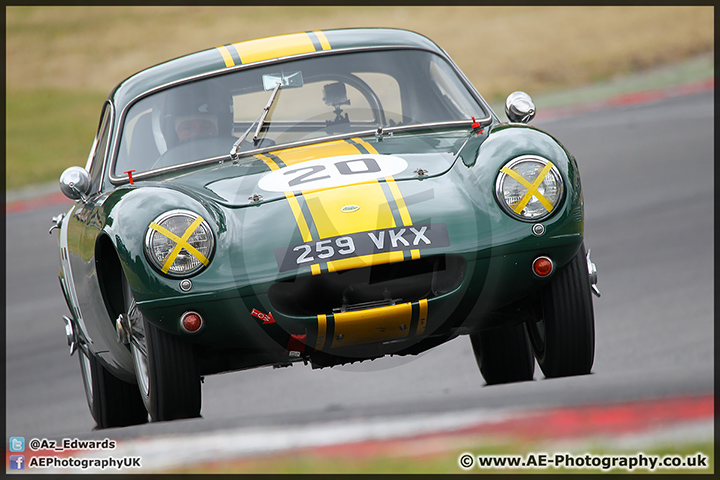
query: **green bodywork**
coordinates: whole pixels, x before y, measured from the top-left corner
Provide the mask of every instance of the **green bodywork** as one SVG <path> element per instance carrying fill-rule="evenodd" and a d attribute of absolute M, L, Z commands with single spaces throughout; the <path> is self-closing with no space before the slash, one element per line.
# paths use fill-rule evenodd
<path fill-rule="evenodd" d="M 321 366 L 391 354 L 415 354 L 462 334 L 523 321 L 514 306 L 533 296 L 548 278 L 540 279 L 531 272 L 532 261 L 542 254 L 551 258 L 559 270 L 576 255 L 583 241 L 583 201 L 578 169 L 575 160 L 553 136 L 527 125 L 501 123 L 493 116 L 492 125 L 481 130 L 455 126 L 398 133 L 389 137 L 372 135 L 352 140 L 370 145 L 380 155 L 392 155 L 407 160 L 408 168 L 393 178 L 414 225 L 445 224 L 450 245 L 421 249 L 413 259 L 410 249 L 404 252 L 403 262 L 458 268 L 450 286 L 423 298 L 402 299 L 415 320 L 424 313 L 428 319 L 420 334 L 417 325 L 390 342 L 385 335 L 344 348 L 337 340 L 322 342 L 317 336 L 334 333 L 327 327 L 338 314 L 320 300 L 319 307 L 327 310 L 302 314 L 273 297 L 274 286 L 312 281 L 312 277 L 341 278 L 343 274 L 324 271 L 316 276 L 308 265 L 280 272 L 276 252 L 304 242 L 294 211 L 285 195 L 262 192 L 263 199 L 254 203 L 248 199 L 259 190 L 256 183 L 272 170 L 261 156 L 243 158 L 238 164 L 228 161 L 178 170 L 115 186 L 105 177 L 100 190 L 85 202 L 77 201 L 66 220 L 68 249 L 78 304 L 85 322 L 80 337 L 119 376 L 128 378 L 133 370 L 129 350 L 114 339 L 114 317 L 120 307 L 113 291 L 119 261 L 145 319 L 196 344 L 203 374 L 287 363 L 305 358 Z M 210 224 L 215 236 L 215 247 L 208 267 L 191 277 L 192 287 L 188 292 L 180 288 L 180 280 L 163 275 L 150 265 L 143 247 L 148 227 L 159 215 L 178 208 L 198 213 Z M 537 236 L 532 230 L 533 223 L 513 219 L 500 208 L 495 195 L 495 183 L 500 169 L 510 160 L 529 153 L 549 159 L 560 172 L 564 185 L 563 198 L 550 217 L 542 221 L 545 232 Z M 215 48 L 153 67 L 120 84 L 111 95 L 116 121 L 129 102 L 149 90 L 188 77 L 228 68 Z M 324 31 L 333 49 L 392 47 L 428 49 L 446 55 L 435 44 L 416 34 L 389 30 Z M 185 333 L 179 326 L 179 318 L 188 310 L 202 314 L 206 325 L 196 334 Z M 387 202 L 400 229 L 402 205 Z M 355 191 L 348 185 L 347 205 L 360 204 L 363 199 L 353 197 Z M 294 196 L 301 210 L 308 212 L 306 195 Z M 305 217 L 317 241 L 317 226 L 311 214 Z M 252 312 L 272 315 L 273 322 L 267 322 Z M 382 320 L 374 319 L 371 328 L 383 329 Z M 428 172 L 423 176 L 414 174 L 419 168 Z M 381 178 L 379 188 L 390 188 Z"/>

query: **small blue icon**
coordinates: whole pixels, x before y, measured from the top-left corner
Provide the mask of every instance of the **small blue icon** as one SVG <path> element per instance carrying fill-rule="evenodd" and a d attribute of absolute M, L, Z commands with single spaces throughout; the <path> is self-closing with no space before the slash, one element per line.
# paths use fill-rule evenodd
<path fill-rule="evenodd" d="M 13 470 L 24 470 L 25 463 L 25 459 L 24 455 L 10 455 L 9 459 L 10 465 L 10 469 Z"/>
<path fill-rule="evenodd" d="M 24 437 L 10 437 L 9 446 L 9 450 L 12 452 L 23 452 L 25 449 L 25 441 Z"/>

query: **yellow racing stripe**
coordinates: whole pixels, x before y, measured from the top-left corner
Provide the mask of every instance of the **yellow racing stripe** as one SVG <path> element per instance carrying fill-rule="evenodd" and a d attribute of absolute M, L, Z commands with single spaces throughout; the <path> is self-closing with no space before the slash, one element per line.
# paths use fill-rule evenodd
<path fill-rule="evenodd" d="M 373 145 L 366 141 L 361 138 L 354 138 L 353 141 L 364 148 L 369 152 L 367 153 L 375 154 L 379 154 L 379 153 L 375 148 Z"/>
<path fill-rule="evenodd" d="M 412 226 L 412 221 L 408 209 L 404 201 L 402 194 L 399 189 L 395 181 L 392 177 L 386 177 L 385 180 L 392 193 L 394 199 L 396 203 L 404 226 Z"/>
<path fill-rule="evenodd" d="M 312 236 L 309 229 L 307 222 L 303 214 L 299 203 L 293 192 L 289 191 L 284 192 L 292 211 L 304 242 L 308 242 L 312 240 Z M 277 170 L 280 168 L 274 160 L 265 155 L 260 154 L 256 156 L 267 164 L 271 170 Z"/>
<path fill-rule="evenodd" d="M 405 226 L 412 226 L 412 220 L 401 192 L 395 181 L 392 177 L 386 177 L 385 180 L 392 194 L 398 209 L 404 227 Z M 369 152 L 369 153 L 378 154 L 377 150 L 371 144 L 364 140 L 358 138 L 354 140 Z M 416 249 L 411 251 L 411 258 L 414 260 L 420 258 L 420 249 Z"/>
<path fill-rule="evenodd" d="M 386 200 L 382 187 L 377 181 L 367 183 L 357 184 L 336 188 L 305 193 L 304 196 L 320 238 L 326 238 L 354 233 L 396 227 L 391 209 Z M 352 213 L 343 213 L 340 209 L 350 204 L 361 207 Z"/>
<path fill-rule="evenodd" d="M 246 64 L 295 55 L 330 50 L 332 48 L 325 33 L 321 31 L 308 32 L 288 34 L 245 41 L 216 47 L 222 57 L 226 67 L 232 67 L 237 64 L 231 51 L 236 51 L 239 58 L 238 64 Z"/>
<path fill-rule="evenodd" d="M 231 44 L 237 51 L 241 60 L 242 64 L 246 64 L 261 61 L 293 55 L 315 52 L 316 48 L 310 37 L 307 33 L 296 33 L 259 39 Z"/>
<path fill-rule="evenodd" d="M 262 154 L 259 154 L 255 156 L 258 158 L 266 164 L 272 171 L 280 169 L 280 166 L 271 158 L 267 156 Z"/>
<path fill-rule="evenodd" d="M 289 191 L 284 192 L 284 193 L 295 218 L 295 219 L 304 242 L 312 241 L 312 236 L 301 207 L 293 192 Z M 261 159 L 272 171 L 277 170 L 280 168 L 273 159 L 265 155 L 260 154 L 256 156 Z M 311 267 L 312 274 L 315 275 L 321 273 L 320 265 L 314 264 Z"/>
<path fill-rule="evenodd" d="M 318 240 L 361 232 L 398 227 L 389 201 L 394 201 L 403 226 L 412 226 L 412 219 L 399 187 L 391 176 L 381 180 L 386 184 L 391 195 L 387 195 L 380 180 L 376 180 L 334 188 L 301 191 L 311 218 L 304 217 L 298 200 L 292 192 L 284 192 L 295 217 L 305 242 L 313 240 L 309 225 L 313 225 L 317 232 Z M 378 155 L 377 150 L 369 143 L 359 138 L 354 138 L 348 141 L 340 140 L 327 142 L 322 144 L 291 148 L 272 152 L 272 156 L 280 160 L 287 167 L 319 158 L 367 153 Z M 327 263 L 327 270 L 333 272 L 373 265 L 403 261 L 405 254 L 401 251 L 395 251 L 331 261 Z M 272 170 L 279 168 L 277 163 L 268 156 L 258 155 Z M 343 206 L 354 205 L 360 207 L 351 212 L 343 212 Z M 412 260 L 420 258 L 420 249 L 410 251 Z M 321 272 L 319 264 L 312 264 L 312 273 L 317 274 Z"/>
<path fill-rule="evenodd" d="M 227 47 L 223 46 L 218 46 L 220 47 L 216 47 L 217 49 L 220 53 L 225 63 L 226 67 L 230 67 L 235 66 L 235 63 Z"/>
<path fill-rule="evenodd" d="M 312 240 L 312 236 L 309 229 L 307 222 L 302 212 L 302 210 L 297 199 L 292 192 L 285 192 L 286 197 L 295 217 L 304 242 L 308 242 Z"/>
<path fill-rule="evenodd" d="M 404 226 L 412 226 L 412 220 L 401 192 L 395 181 L 392 177 L 386 177 L 385 180 L 392 194 L 394 200 L 396 204 Z M 371 154 L 379 154 L 379 153 L 372 144 L 360 138 L 351 139 Z"/>
<path fill-rule="evenodd" d="M 321 31 L 313 31 L 313 32 L 317 37 L 321 44 L 321 46 L 324 51 L 326 50 L 330 50 L 331 48 L 330 44 L 325 34 Z"/>
<path fill-rule="evenodd" d="M 358 154 L 357 148 L 343 140 L 337 140 L 319 144 L 300 147 L 295 147 L 271 152 L 276 156 L 282 160 L 288 166 L 295 165 L 307 161 L 325 157 L 347 155 L 354 155 Z"/>

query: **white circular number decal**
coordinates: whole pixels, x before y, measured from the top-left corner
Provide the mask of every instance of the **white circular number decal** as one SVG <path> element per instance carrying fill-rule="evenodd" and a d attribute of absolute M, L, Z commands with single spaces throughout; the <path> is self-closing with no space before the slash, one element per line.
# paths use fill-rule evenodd
<path fill-rule="evenodd" d="M 348 185 L 365 182 L 398 174 L 406 170 L 408 166 L 407 162 L 402 158 L 390 155 L 377 155 L 367 154 L 330 157 L 303 162 L 295 165 L 283 167 L 268 174 L 259 181 L 258 186 L 265 191 L 278 192 L 321 189 Z"/>

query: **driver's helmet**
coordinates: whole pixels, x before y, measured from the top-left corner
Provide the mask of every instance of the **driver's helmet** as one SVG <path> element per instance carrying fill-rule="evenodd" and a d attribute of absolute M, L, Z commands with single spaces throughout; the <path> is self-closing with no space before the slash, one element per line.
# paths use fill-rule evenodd
<path fill-rule="evenodd" d="M 190 138 L 206 136 L 231 136 L 233 127 L 232 99 L 230 93 L 213 80 L 205 80 L 176 87 L 161 94 L 156 106 L 158 114 L 157 118 L 165 145 L 161 150 L 166 150 Z"/>

